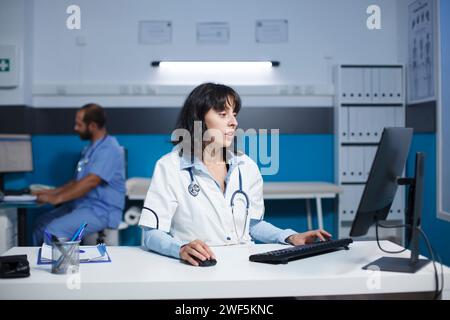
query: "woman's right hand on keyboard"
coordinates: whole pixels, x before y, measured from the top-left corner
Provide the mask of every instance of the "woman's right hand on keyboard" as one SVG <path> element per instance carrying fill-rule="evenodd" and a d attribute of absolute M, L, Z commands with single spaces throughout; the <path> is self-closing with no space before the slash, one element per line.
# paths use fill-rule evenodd
<path fill-rule="evenodd" d="M 325 241 L 331 238 L 333 236 L 325 230 L 319 229 L 318 230 L 314 230 L 305 232 L 303 233 L 299 233 L 292 235 L 286 239 L 286 242 L 291 244 L 294 245 L 302 245 L 316 241 L 318 239 L 321 241 Z"/>

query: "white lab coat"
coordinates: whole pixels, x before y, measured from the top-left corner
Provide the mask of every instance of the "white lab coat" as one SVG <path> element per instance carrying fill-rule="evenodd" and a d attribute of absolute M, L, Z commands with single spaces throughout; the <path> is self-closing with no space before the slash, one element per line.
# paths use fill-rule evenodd
<path fill-rule="evenodd" d="M 256 163 L 245 154 L 236 156 L 232 159 L 232 163 L 238 163 L 238 165 L 230 166 L 231 173 L 224 195 L 212 177 L 194 167 L 192 169 L 194 180 L 200 187 L 200 193 L 195 197 L 189 193 L 188 187 L 192 181 L 188 170 L 182 168 L 182 162 L 176 147 L 174 150 L 161 158 L 156 164 L 149 189 L 147 193 L 139 223 L 140 226 L 160 229 L 171 234 L 174 238 L 183 242 L 188 242 L 198 239 L 203 241 L 210 246 L 228 245 L 251 242 L 249 231 L 250 219 L 262 220 L 264 212 L 263 189 L 263 181 Z M 245 202 L 243 195 L 236 195 L 234 202 L 234 223 L 230 201 L 234 192 L 239 189 L 239 167 L 242 178 L 242 188 L 249 198 L 249 211 L 246 215 Z"/>

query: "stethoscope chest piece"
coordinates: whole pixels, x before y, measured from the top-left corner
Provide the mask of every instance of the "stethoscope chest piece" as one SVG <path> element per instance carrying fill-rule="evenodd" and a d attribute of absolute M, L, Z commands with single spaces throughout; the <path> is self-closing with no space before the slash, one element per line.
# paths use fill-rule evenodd
<path fill-rule="evenodd" d="M 198 184 L 193 182 L 191 182 L 188 187 L 188 190 L 191 195 L 195 197 L 199 194 L 200 190 L 200 188 Z"/>

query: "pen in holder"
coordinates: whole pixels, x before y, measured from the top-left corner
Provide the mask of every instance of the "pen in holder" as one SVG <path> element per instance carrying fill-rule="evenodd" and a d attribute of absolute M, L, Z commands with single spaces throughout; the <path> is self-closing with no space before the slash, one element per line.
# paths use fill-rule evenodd
<path fill-rule="evenodd" d="M 52 273 L 59 274 L 70 274 L 79 272 L 79 248 L 80 240 L 68 241 L 68 239 L 64 238 L 57 239 L 53 238 L 52 241 Z"/>

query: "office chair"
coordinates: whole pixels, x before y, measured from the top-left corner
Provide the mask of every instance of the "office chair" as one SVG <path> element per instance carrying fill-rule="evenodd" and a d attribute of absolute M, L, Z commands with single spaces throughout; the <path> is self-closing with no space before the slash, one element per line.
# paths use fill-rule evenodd
<path fill-rule="evenodd" d="M 87 235 L 83 241 L 83 244 L 93 245 L 96 244 L 104 243 L 107 245 L 120 245 L 120 240 L 119 233 L 120 231 L 128 228 L 130 226 L 122 220 L 117 228 L 107 228 L 99 231 L 90 235 Z M 125 181 L 128 177 L 128 152 L 126 148 L 122 147 L 124 154 L 125 177 Z"/>

